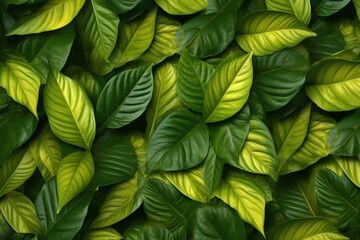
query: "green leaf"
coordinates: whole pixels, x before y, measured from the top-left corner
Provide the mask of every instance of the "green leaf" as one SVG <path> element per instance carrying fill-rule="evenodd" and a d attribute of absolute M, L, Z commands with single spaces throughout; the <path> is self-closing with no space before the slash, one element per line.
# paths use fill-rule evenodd
<path fill-rule="evenodd" d="M 11 100 L 10 96 L 9 96 L 4 88 L 0 87 L 0 112 L 4 111 L 10 104 L 12 100 Z"/>
<path fill-rule="evenodd" d="M 324 219 L 310 218 L 311 219 L 296 219 L 287 221 L 280 224 L 270 230 L 267 235 L 267 240 L 295 240 L 300 239 L 319 240 L 323 239 L 340 240 L 347 240 L 348 238 L 339 233 L 335 226 L 334 226 Z"/>
<path fill-rule="evenodd" d="M 358 0 L 354 0 L 352 1 L 355 7 L 357 14 L 359 20 L 360 18 L 360 1 Z"/>
<path fill-rule="evenodd" d="M 281 0 L 265 0 L 267 7 L 268 10 L 279 11 L 295 15 L 295 16 L 305 24 L 309 24 L 311 17 L 311 1 L 309 0 L 300 1 L 288 0 L 283 1 Z"/>
<path fill-rule="evenodd" d="M 119 30 L 118 43 L 115 48 L 111 56 L 111 61 L 115 62 L 115 67 L 119 67 L 124 65 L 128 62 L 132 61 L 136 59 L 144 53 L 150 46 L 154 37 L 156 21 L 157 9 L 155 8 L 138 20 L 136 19 L 130 22 L 126 22 L 122 21 Z"/>
<path fill-rule="evenodd" d="M 143 234 L 143 238 L 141 239 L 152 240 L 172 240 L 176 239 L 172 233 L 167 229 L 166 228 L 154 227 L 151 226 L 151 227 L 146 228 L 144 233 Z"/>
<path fill-rule="evenodd" d="M 91 230 L 85 235 L 85 240 L 119 240 L 123 239 L 122 237 L 117 231 L 110 227 L 107 227 L 107 228 Z"/>
<path fill-rule="evenodd" d="M 105 0 L 112 6 L 114 11 L 118 14 L 122 14 L 127 12 L 135 8 L 141 1 L 142 0 L 124 0 L 120 1 L 116 0 Z"/>
<path fill-rule="evenodd" d="M 352 182 L 354 184 L 360 188 L 360 172 L 359 174 L 360 167 L 360 163 L 359 158 L 355 157 L 348 157 L 340 156 L 336 156 L 335 158 L 337 162 L 343 171 Z"/>
<path fill-rule="evenodd" d="M 94 138 L 96 129 L 95 122 L 94 111 L 90 101 L 79 83 L 62 74 L 56 69 L 53 67 L 44 90 L 44 105 L 46 113 L 48 117 L 50 126 L 53 132 L 58 138 L 67 143 L 75 145 L 86 149 L 90 149 Z"/>
<path fill-rule="evenodd" d="M 89 151 L 81 152 L 83 151 L 78 151 L 68 155 L 62 159 L 56 178 L 57 180 L 57 187 L 58 197 L 59 203 L 57 211 L 58 212 L 72 199 L 86 188 L 86 187 L 90 182 L 94 174 L 94 164 L 92 156 Z"/>
<path fill-rule="evenodd" d="M 184 170 L 196 166 L 204 160 L 208 151 L 209 145 L 209 135 L 207 126 L 202 122 L 199 116 L 185 109 L 180 109 L 169 114 L 158 126 L 150 139 L 148 148 L 147 159 L 147 171 L 151 172 L 155 170 L 163 170 L 167 171 Z"/>
<path fill-rule="evenodd" d="M 7 221 L 16 232 L 21 233 L 38 233 L 41 231 L 41 227 L 38 216 L 36 214 L 35 208 L 32 202 L 24 195 L 17 192 L 13 191 L 8 193 L 0 199 L 0 209 L 3 215 Z"/>
<path fill-rule="evenodd" d="M 159 121 L 169 110 L 174 109 L 180 106 L 181 104 L 178 98 L 177 88 L 176 87 L 177 79 L 176 75 L 177 75 L 176 67 L 170 63 L 164 63 L 155 68 L 154 79 L 154 83 L 153 95 L 150 102 L 148 107 L 145 113 L 147 122 L 146 134 L 149 140 L 152 135 Z"/>
<path fill-rule="evenodd" d="M 201 166 L 203 180 L 205 184 L 207 191 L 211 197 L 213 195 L 212 194 L 218 187 L 221 181 L 223 169 L 224 167 L 224 163 L 222 159 L 218 158 L 213 148 L 213 147 L 210 146 L 208 153 L 204 161 Z"/>
<path fill-rule="evenodd" d="M 228 207 L 206 207 L 196 210 L 196 223 L 194 231 L 194 239 L 201 239 L 205 240 L 220 239 L 234 240 L 239 239 L 246 239 L 246 235 L 245 228 L 243 222 L 239 219 L 238 215 L 234 214 Z"/>
<path fill-rule="evenodd" d="M 142 67 L 135 69 L 124 71 L 111 78 L 107 83 L 99 97 L 96 108 L 96 119 L 99 125 L 99 129 L 108 128 L 119 128 L 128 124 L 140 116 L 145 110 L 151 99 L 153 88 L 153 78 L 151 65 L 148 67 Z"/>
<path fill-rule="evenodd" d="M 206 8 L 209 0 L 160 0 L 155 0 L 155 1 L 163 10 L 172 15 L 187 15 L 195 13 L 200 11 Z"/>
<path fill-rule="evenodd" d="M 306 38 L 316 36 L 316 34 L 308 29 L 306 25 L 292 15 L 287 13 L 272 11 L 260 11 L 262 12 L 251 13 L 244 18 L 241 25 L 238 30 L 238 34 L 236 38 L 237 41 L 242 48 L 248 52 L 253 51 L 254 55 L 259 56 L 268 55 L 287 47 L 292 47 L 296 45 Z"/>
<path fill-rule="evenodd" d="M 299 51 L 303 49 L 292 48 L 294 49 L 285 49 L 268 56 L 254 57 L 253 59 L 254 77 L 252 90 L 256 92 L 261 103 L 266 111 L 274 111 L 286 105 L 300 90 L 305 82 L 306 75 L 310 64 L 308 58 Z"/>
<path fill-rule="evenodd" d="M 184 105 L 197 112 L 203 112 L 203 104 L 206 87 L 213 71 L 212 66 L 196 58 L 191 56 L 185 48 L 182 52 L 178 65 L 177 84 L 179 98 Z"/>
<path fill-rule="evenodd" d="M 312 5 L 312 13 L 317 15 L 320 16 L 326 17 L 331 15 L 337 12 L 346 6 L 350 1 L 351 0 L 313 0 L 311 1 Z"/>
<path fill-rule="evenodd" d="M 40 77 L 38 73 L 21 55 L 14 51 L 1 51 L 0 68 L 1 75 L 0 82 L 0 86 L 6 89 L 9 96 L 15 101 L 23 105 L 27 108 L 37 117 L 37 109 L 39 93 L 40 83 Z"/>
<path fill-rule="evenodd" d="M 222 181 L 219 188 L 215 191 L 215 196 L 219 198 L 227 204 L 236 210 L 240 217 L 245 221 L 249 223 L 257 229 L 264 236 L 265 205 L 265 199 L 263 191 L 252 181 L 248 179 L 242 177 L 242 175 L 234 171 L 230 171 L 232 172 L 227 172 Z"/>
<path fill-rule="evenodd" d="M 271 135 L 268 129 L 264 123 L 256 117 L 252 117 L 250 120 L 250 129 L 244 144 L 241 150 L 237 164 L 238 167 L 246 171 L 253 173 L 269 175 L 273 179 L 276 181 L 278 176 L 278 160 L 273 140 Z"/>
<path fill-rule="evenodd" d="M 344 118 L 339 122 L 338 122 L 334 128 L 330 131 L 328 139 L 328 143 L 330 151 L 333 155 L 352 156 L 360 156 L 360 125 L 359 121 L 360 113 L 355 113 Z"/>
<path fill-rule="evenodd" d="M 26 16 L 20 24 L 6 35 L 23 35 L 48 31 L 55 30 L 63 27 L 71 22 L 72 20 L 78 13 L 84 4 L 86 0 L 49 0 L 35 13 L 29 16 Z"/>
<path fill-rule="evenodd" d="M 207 122 L 215 122 L 224 120 L 232 116 L 242 108 L 248 99 L 253 78 L 252 61 L 252 55 L 251 53 L 235 59 L 226 61 L 216 68 L 209 82 L 205 91 L 203 119 Z"/>
<path fill-rule="evenodd" d="M 324 216 L 330 220 L 340 229 L 348 229 L 350 223 L 352 219 L 359 216 L 360 212 L 360 189 L 353 185 L 345 175 L 341 177 L 329 170 L 319 170 L 316 175 L 315 180 L 315 188 L 318 196 L 319 206 L 320 210 Z"/>

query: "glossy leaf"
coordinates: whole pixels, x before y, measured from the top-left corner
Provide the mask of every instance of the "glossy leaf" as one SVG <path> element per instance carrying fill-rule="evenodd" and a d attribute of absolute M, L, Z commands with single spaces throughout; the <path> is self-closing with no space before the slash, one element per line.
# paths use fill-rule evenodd
<path fill-rule="evenodd" d="M 107 227 L 107 228 L 91 230 L 86 234 L 85 239 L 86 240 L 119 240 L 123 239 L 122 237 L 117 231 L 110 227 Z"/>
<path fill-rule="evenodd" d="M 252 54 L 247 54 L 247 55 L 231 60 L 225 62 L 216 68 L 209 82 L 205 91 L 203 119 L 207 122 L 215 122 L 224 120 L 232 116 L 242 108 L 248 99 L 253 78 L 252 63 Z"/>
<path fill-rule="evenodd" d="M 224 161 L 217 156 L 213 148 L 213 147 L 210 146 L 208 153 L 204 161 L 201 166 L 203 180 L 205 184 L 207 191 L 208 192 L 211 197 L 213 195 L 212 194 L 218 187 L 221 181 L 224 165 Z"/>
<path fill-rule="evenodd" d="M 86 0 L 51 0 L 46 2 L 37 12 L 27 17 L 24 21 L 14 29 L 7 34 L 10 35 L 23 35 L 28 34 L 37 33 L 59 29 L 70 23 L 72 20 L 78 13 L 84 4 Z"/>
<path fill-rule="evenodd" d="M 27 108 L 37 117 L 37 109 L 40 85 L 40 77 L 37 71 L 19 54 L 13 51 L 1 51 L 2 58 L 0 60 L 0 69 L 1 75 L 0 82 L 0 86 L 6 89 L 7 92 L 10 97 L 17 102 L 23 105 Z"/>
<path fill-rule="evenodd" d="M 85 92 L 79 83 L 62 74 L 53 67 L 44 90 L 44 105 L 51 129 L 56 136 L 64 142 L 78 146 L 87 149 L 91 148 L 93 140 L 95 136 L 95 124 L 94 111 L 90 101 Z"/>
<path fill-rule="evenodd" d="M 354 184 L 360 188 L 360 172 L 359 174 L 360 168 L 360 163 L 359 158 L 355 157 L 350 157 L 336 156 L 336 161 L 339 165 L 343 171 L 352 182 Z"/>
<path fill-rule="evenodd" d="M 92 156 L 90 152 L 77 151 L 77 152 L 72 153 L 63 158 L 59 167 L 57 177 L 56 175 L 57 183 L 57 187 L 58 197 L 59 203 L 57 212 L 59 212 L 68 202 L 85 189 L 90 182 L 94 174 L 94 164 Z"/>
<path fill-rule="evenodd" d="M 266 1 L 267 9 L 270 10 L 276 11 L 280 11 L 295 15 L 295 16 L 305 24 L 307 25 L 310 21 L 311 15 L 311 1 L 309 0 L 300 1 L 288 0 L 284 1 L 278 0 L 273 1 L 269 0 L 264 0 Z"/>
<path fill-rule="evenodd" d="M 120 1 L 116 0 L 105 0 L 112 6 L 114 10 L 117 14 L 122 14 L 127 12 L 135 8 L 141 1 L 142 0 L 124 0 Z"/>
<path fill-rule="evenodd" d="M 337 12 L 346 6 L 350 1 L 351 0 L 313 0 L 311 1 L 312 5 L 312 10 L 313 14 L 315 14 L 319 16 L 323 16 L 324 17 L 329 16 Z"/>
<path fill-rule="evenodd" d="M 116 75 L 109 80 L 99 97 L 96 108 L 96 119 L 99 125 L 99 129 L 108 128 L 119 128 L 128 124 L 140 116 L 145 110 L 151 99 L 153 88 L 153 78 L 151 65 L 148 67 L 142 67 L 122 72 Z"/>
<path fill-rule="evenodd" d="M 18 192 L 13 191 L 8 193 L 0 199 L 0 209 L 3 215 L 7 221 L 16 232 L 21 233 L 38 233 L 41 231 L 41 227 L 38 216 L 36 214 L 35 208 L 32 202 L 24 195 Z"/>
<path fill-rule="evenodd" d="M 307 28 L 307 26 L 291 14 L 273 11 L 263 11 L 250 14 L 246 16 L 238 30 L 238 34 L 236 38 L 237 41 L 242 48 L 248 52 L 253 51 L 254 55 L 257 56 L 269 55 L 287 47 L 292 47 L 296 45 L 306 38 L 316 36 L 316 34 Z"/>
<path fill-rule="evenodd" d="M 154 132 L 149 142 L 147 157 L 147 171 L 151 172 L 155 170 L 163 170 L 167 171 L 184 170 L 196 166 L 204 160 L 207 154 L 209 146 L 209 135 L 207 126 L 203 123 L 201 121 L 200 117 L 186 109 L 181 109 L 169 114 L 158 126 Z"/>
<path fill-rule="evenodd" d="M 208 3 L 208 0 L 189 0 L 185 1 L 179 0 L 155 0 L 156 3 L 165 11 L 170 14 L 175 15 L 186 15 L 195 13 L 202 10 L 206 8 Z"/>

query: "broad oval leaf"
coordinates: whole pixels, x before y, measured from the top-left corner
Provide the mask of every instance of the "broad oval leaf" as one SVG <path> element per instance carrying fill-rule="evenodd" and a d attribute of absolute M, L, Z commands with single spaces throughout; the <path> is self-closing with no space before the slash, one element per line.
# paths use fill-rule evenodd
<path fill-rule="evenodd" d="M 339 11 L 347 5 L 350 1 L 351 0 L 313 0 L 311 1 L 312 7 L 312 13 L 323 17 L 329 16 Z"/>
<path fill-rule="evenodd" d="M 209 0 L 160 0 L 155 0 L 155 1 L 163 10 L 172 15 L 186 15 L 195 13 L 202 10 L 206 8 Z"/>
<path fill-rule="evenodd" d="M 280 11 L 295 15 L 295 16 L 305 24 L 307 25 L 310 21 L 311 17 L 311 1 L 309 0 L 304 0 L 300 1 L 294 0 L 284 0 L 286 1 L 280 0 L 265 0 L 267 7 L 268 10 Z"/>
<path fill-rule="evenodd" d="M 308 73 L 306 81 L 306 92 L 310 99 L 321 108 L 327 111 L 346 111 L 355 109 L 360 107 L 360 97 L 357 90 L 360 89 L 360 63 L 339 59 L 328 59 L 330 60 L 325 60 L 314 66 Z"/>
<path fill-rule="evenodd" d="M 204 160 L 207 154 L 209 147 L 209 134 L 207 126 L 202 122 L 199 116 L 185 109 L 180 109 L 168 115 L 158 126 L 150 139 L 148 148 L 147 159 L 147 171 L 151 172 L 155 170 L 162 170 L 169 171 L 184 170 L 196 166 Z"/>
<path fill-rule="evenodd" d="M 99 125 L 99 129 L 108 128 L 119 128 L 128 124 L 140 116 L 145 110 L 151 99 L 153 88 L 153 83 L 152 66 L 142 67 L 135 69 L 124 71 L 113 77 L 108 81 L 99 97 L 96 108 L 96 119 Z"/>
<path fill-rule="evenodd" d="M 68 155 L 62 159 L 56 178 L 57 180 L 57 188 L 59 204 L 57 209 L 57 213 L 72 199 L 78 194 L 83 191 L 90 182 L 94 174 L 94 164 L 92 156 L 89 151 L 81 152 L 83 151 L 78 151 Z"/>
<path fill-rule="evenodd" d="M 287 47 L 292 47 L 296 45 L 306 38 L 316 36 L 316 34 L 307 28 L 307 26 L 291 14 L 273 11 L 262 11 L 252 13 L 246 16 L 238 30 L 238 34 L 236 38 L 237 41 L 242 48 L 248 52 L 253 51 L 256 56 L 268 55 Z"/>
<path fill-rule="evenodd" d="M 358 157 L 350 157 L 336 156 L 335 158 L 337 162 L 343 171 L 352 182 L 354 184 L 360 188 L 360 161 Z"/>
<path fill-rule="evenodd" d="M 123 239 L 121 235 L 114 229 L 110 227 L 106 227 L 106 228 L 90 230 L 85 236 L 84 240 L 119 240 Z"/>
<path fill-rule="evenodd" d="M 0 60 L 0 73 L 1 71 L 0 86 L 5 88 L 8 94 L 12 99 L 28 108 L 37 118 L 37 108 L 39 95 L 40 83 L 40 77 L 38 73 L 21 55 L 16 52 L 12 51 L 3 51 L 0 52 L 2 56 Z"/>
<path fill-rule="evenodd" d="M 54 30 L 63 27 L 71 22 L 72 20 L 78 13 L 84 4 L 86 0 L 49 0 L 35 13 L 31 15 L 26 17 L 25 21 L 23 22 L 14 29 L 6 35 L 22 35 L 42 32 Z"/>
<path fill-rule="evenodd" d="M 79 83 L 62 74 L 56 69 L 53 67 L 44 90 L 44 105 L 46 113 L 48 117 L 50 126 L 53 132 L 58 138 L 67 143 L 81 147 L 85 149 L 90 149 L 94 138 L 96 129 L 95 122 L 94 111 L 90 101 L 85 92 Z"/>
<path fill-rule="evenodd" d="M 251 87 L 253 80 L 252 55 L 251 53 L 232 60 L 226 61 L 216 68 L 209 82 L 205 91 L 203 118 L 207 122 L 215 122 L 224 120 L 232 116 L 242 108 L 246 102 L 249 96 Z"/>
<path fill-rule="evenodd" d="M 13 191 L 8 193 L 0 199 L 0 209 L 3 215 L 7 221 L 16 232 L 21 233 L 38 233 L 41 231 L 41 227 L 40 222 L 35 210 L 34 204 L 24 195 L 18 192 Z"/>

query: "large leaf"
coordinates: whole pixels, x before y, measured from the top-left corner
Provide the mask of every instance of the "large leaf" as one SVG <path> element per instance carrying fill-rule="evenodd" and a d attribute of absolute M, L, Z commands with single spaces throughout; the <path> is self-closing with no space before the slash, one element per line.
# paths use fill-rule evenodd
<path fill-rule="evenodd" d="M 305 89 L 307 94 L 311 99 L 314 102 L 321 108 L 327 111 L 345 111 L 354 109 L 360 107 L 360 97 L 357 90 L 360 89 L 360 63 L 337 59 L 328 59 L 330 60 L 325 60 L 314 66 L 308 73 L 306 81 L 307 84 Z"/>
<path fill-rule="evenodd" d="M 198 112 L 202 112 L 203 108 L 204 95 L 208 82 L 213 71 L 212 66 L 196 58 L 189 55 L 188 51 L 185 48 L 182 52 L 178 65 L 178 75 L 177 85 L 179 98 L 182 102 L 185 105 L 191 109 Z"/>
<path fill-rule="evenodd" d="M 242 108 L 248 99 L 253 78 L 252 61 L 252 54 L 248 54 L 235 59 L 226 61 L 216 68 L 209 82 L 205 91 L 203 119 L 207 122 L 215 122 L 224 120 L 232 116 Z"/>
<path fill-rule="evenodd" d="M 311 1 L 312 13 L 318 15 L 318 16 L 322 16 L 324 17 L 329 16 L 337 12 L 346 6 L 350 1 L 351 0 L 313 0 Z"/>
<path fill-rule="evenodd" d="M 176 69 L 174 65 L 170 63 L 164 63 L 155 69 L 154 78 L 154 84 L 153 95 L 150 102 L 148 107 L 145 113 L 147 122 L 146 134 L 149 139 L 152 135 L 157 125 L 160 118 L 167 112 L 180 106 L 180 102 L 178 96 L 176 85 L 177 79 L 176 77 L 177 73 Z"/>
<path fill-rule="evenodd" d="M 359 158 L 355 157 L 349 157 L 337 156 L 335 157 L 337 162 L 340 166 L 343 171 L 352 182 L 354 184 L 360 188 L 360 162 Z"/>
<path fill-rule="evenodd" d="M 86 234 L 85 239 L 86 240 L 119 240 L 123 239 L 122 237 L 117 231 L 110 227 L 107 227 L 107 228 L 91 230 Z"/>
<path fill-rule="evenodd" d="M 81 152 L 83 151 L 79 151 L 70 154 L 63 158 L 59 167 L 57 177 L 56 175 L 57 183 L 57 188 L 59 204 L 58 207 L 58 212 L 72 199 L 78 194 L 84 190 L 91 180 L 94 174 L 94 164 L 92 156 L 89 151 Z"/>
<path fill-rule="evenodd" d="M 130 123 L 141 115 L 145 110 L 151 98 L 153 89 L 153 78 L 151 65 L 150 67 L 142 67 L 135 69 L 125 71 L 118 74 L 111 78 L 106 85 L 99 97 L 96 108 L 96 119 L 99 125 L 99 129 L 108 128 L 119 128 Z"/>
<path fill-rule="evenodd" d="M 272 11 L 262 11 L 260 12 L 252 13 L 246 16 L 238 30 L 238 34 L 236 38 L 237 41 L 242 48 L 248 52 L 253 51 L 256 56 L 268 55 L 285 48 L 294 46 L 306 38 L 316 36 L 316 34 L 309 30 L 306 25 L 292 15 L 287 13 Z"/>
<path fill-rule="evenodd" d="M 170 14 L 175 15 L 186 15 L 195 13 L 202 10 L 206 8 L 208 3 L 208 0 L 185 0 L 187 1 L 181 0 L 155 0 L 156 3 L 165 11 Z"/>
<path fill-rule="evenodd" d="M 267 233 L 267 239 L 272 240 L 294 240 L 303 239 L 320 240 L 324 239 L 339 240 L 347 240 L 348 238 L 339 233 L 335 226 L 334 226 L 326 220 L 317 218 L 313 219 L 300 219 L 290 220 L 282 223 L 278 225 L 272 229 Z"/>
<path fill-rule="evenodd" d="M 283 50 L 268 56 L 254 57 L 254 61 L 253 65 L 254 71 L 254 77 L 252 90 L 256 92 L 261 103 L 266 111 L 273 111 L 284 106 L 299 92 L 305 81 L 306 74 L 309 68 L 309 59 L 301 53 L 301 49 L 292 48 L 294 49 L 285 49 Z"/>
<path fill-rule="evenodd" d="M 86 0 L 49 0 L 35 13 L 31 15 L 26 17 L 23 22 L 14 29 L 7 34 L 10 35 L 22 35 L 42 32 L 54 30 L 63 27 L 72 21 L 72 20 L 78 13 L 84 4 Z"/>
<path fill-rule="evenodd" d="M 265 199 L 263 191 L 257 186 L 254 182 L 242 177 L 242 175 L 234 171 L 230 171 L 232 172 L 227 172 L 222 181 L 219 188 L 216 190 L 215 195 L 236 210 L 240 217 L 245 221 L 249 223 L 253 226 L 260 232 L 264 235 L 265 208 Z"/>
<path fill-rule="evenodd" d="M 315 180 L 315 187 L 318 197 L 320 211 L 321 211 L 323 215 L 336 224 L 339 229 L 347 229 L 352 219 L 360 215 L 360 189 L 353 185 L 345 175 L 339 176 L 329 170 L 319 170 L 316 175 Z"/>
<path fill-rule="evenodd" d="M 12 51 L 2 51 L 1 54 L 2 56 L 0 60 L 0 73 L 1 71 L 0 86 L 5 88 L 8 94 L 12 99 L 28 108 L 37 118 L 37 111 L 38 99 L 40 84 L 40 77 L 38 73 L 21 55 L 16 52 Z"/>
<path fill-rule="evenodd" d="M 209 135 L 207 126 L 202 122 L 199 116 L 185 109 L 180 109 L 168 115 L 158 126 L 154 132 L 149 142 L 147 158 L 147 171 L 162 170 L 168 171 L 183 170 L 193 167 L 197 165 L 204 160 L 207 154 L 209 146 Z"/>
<path fill-rule="evenodd" d="M 93 140 L 95 136 L 95 129 L 96 131 L 94 112 L 92 105 L 85 92 L 79 83 L 60 73 L 57 69 L 53 68 L 50 74 L 44 90 L 44 105 L 46 113 L 48 117 L 50 126 L 53 132 L 58 138 L 67 143 L 72 144 L 87 149 L 91 148 Z"/>
<path fill-rule="evenodd" d="M 13 153 L 10 157 L 1 164 L 0 173 L 0 197 L 14 190 L 23 184 L 27 179 L 31 177 L 34 172 L 36 168 L 36 163 L 30 151 L 26 150 L 19 149 Z"/>
<path fill-rule="evenodd" d="M 311 1 L 309 0 L 298 1 L 294 0 L 284 0 L 286 1 L 278 0 L 265 0 L 267 7 L 267 9 L 276 11 L 280 11 L 292 14 L 294 15 L 300 20 L 307 25 L 310 21 L 311 15 Z"/>
<path fill-rule="evenodd" d="M 3 215 L 7 221 L 16 232 L 21 233 L 38 233 L 41 231 L 41 227 L 39 219 L 36 213 L 35 208 L 32 202 L 24 195 L 18 192 L 13 191 L 8 193 L 0 199 L 0 209 Z"/>

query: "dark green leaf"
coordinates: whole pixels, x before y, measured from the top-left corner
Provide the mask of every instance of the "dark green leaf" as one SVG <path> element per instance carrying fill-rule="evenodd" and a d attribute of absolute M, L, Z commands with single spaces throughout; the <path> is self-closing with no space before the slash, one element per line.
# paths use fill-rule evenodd
<path fill-rule="evenodd" d="M 11 99 L 8 95 L 5 89 L 0 87 L 0 112 L 4 111 L 9 105 L 11 103 Z"/>
<path fill-rule="evenodd" d="M 147 227 L 145 231 L 143 236 L 143 240 L 173 240 L 175 239 L 173 235 L 169 230 L 165 228 L 153 227 Z"/>
<path fill-rule="evenodd" d="M 324 17 L 329 16 L 337 12 L 346 6 L 350 1 L 351 0 L 311 0 L 311 3 L 312 13 L 318 15 L 318 16 L 322 16 Z"/>
<path fill-rule="evenodd" d="M 217 188 L 219 185 L 221 181 L 224 164 L 223 160 L 218 157 L 217 156 L 213 148 L 213 147 L 210 146 L 208 153 L 203 163 L 202 168 L 202 173 L 203 177 L 208 193 L 212 194 Z"/>
<path fill-rule="evenodd" d="M 141 0 L 120 0 L 122 1 L 116 0 L 106 0 L 112 7 L 117 14 L 122 14 L 127 12 L 131 10 L 137 6 Z"/>

